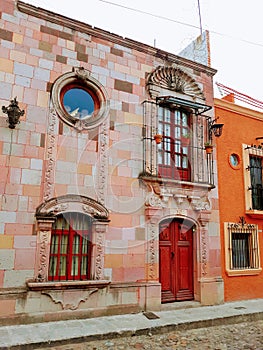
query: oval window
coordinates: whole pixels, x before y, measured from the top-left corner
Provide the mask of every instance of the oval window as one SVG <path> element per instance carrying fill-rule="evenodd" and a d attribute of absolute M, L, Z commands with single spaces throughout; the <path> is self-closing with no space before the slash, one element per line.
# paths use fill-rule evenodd
<path fill-rule="evenodd" d="M 229 160 L 230 166 L 234 169 L 239 169 L 240 165 L 240 158 L 238 154 L 234 153 L 232 153 L 231 155 L 230 153 Z"/>
<path fill-rule="evenodd" d="M 90 93 L 83 89 L 79 88 L 71 88 L 65 92 L 62 98 L 62 103 L 64 108 L 66 112 L 70 114 L 71 117 L 78 119 L 85 119 L 91 117 L 95 110 L 95 103 L 93 98 Z"/>

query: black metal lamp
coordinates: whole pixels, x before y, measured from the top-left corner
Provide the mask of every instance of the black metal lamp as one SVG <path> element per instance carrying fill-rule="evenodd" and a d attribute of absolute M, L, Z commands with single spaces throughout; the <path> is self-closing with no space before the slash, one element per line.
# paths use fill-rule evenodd
<path fill-rule="evenodd" d="M 215 137 L 220 137 L 222 135 L 222 131 L 224 124 L 213 124 L 212 126 L 211 124 L 211 129 L 214 134 Z"/>
<path fill-rule="evenodd" d="M 216 122 L 218 118 L 215 119 L 211 121 L 209 121 L 209 135 L 211 140 L 212 136 L 212 132 L 213 133 L 215 137 L 220 137 L 222 134 L 222 132 L 224 124 L 214 123 Z"/>
<path fill-rule="evenodd" d="M 18 125 L 19 121 L 19 117 L 24 115 L 25 111 L 20 109 L 17 102 L 16 97 L 14 99 L 10 101 L 10 103 L 8 107 L 2 106 L 2 112 L 8 115 L 8 119 L 9 127 L 10 129 L 14 129 L 17 123 Z"/>

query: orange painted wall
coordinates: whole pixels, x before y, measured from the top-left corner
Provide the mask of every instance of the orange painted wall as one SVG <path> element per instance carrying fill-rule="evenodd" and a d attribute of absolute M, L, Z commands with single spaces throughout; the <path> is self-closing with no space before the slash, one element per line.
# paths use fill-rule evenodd
<path fill-rule="evenodd" d="M 250 299 L 257 298 L 263 298 L 263 271 L 259 275 L 251 276 L 227 276 L 225 268 L 224 222 L 239 222 L 239 218 L 243 216 L 247 223 L 257 224 L 259 231 L 258 233 L 259 239 L 261 267 L 263 262 L 263 214 L 261 219 L 252 218 L 245 214 L 244 176 L 243 175 L 242 143 L 259 145 L 263 140 L 256 141 L 256 137 L 263 137 L 263 113 L 239 106 L 230 101 L 225 100 L 215 99 L 215 117 L 219 117 L 217 122 L 224 124 L 222 136 L 216 139 L 218 167 L 218 180 L 221 240 L 222 252 L 222 266 L 225 291 L 225 301 Z M 239 154 L 240 160 L 240 165 L 239 169 L 234 169 L 230 166 L 229 157 L 231 153 Z"/>

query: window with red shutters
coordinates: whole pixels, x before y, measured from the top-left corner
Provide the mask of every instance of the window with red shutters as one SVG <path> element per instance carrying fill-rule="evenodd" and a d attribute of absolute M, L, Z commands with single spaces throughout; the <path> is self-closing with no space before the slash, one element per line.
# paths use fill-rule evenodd
<path fill-rule="evenodd" d="M 53 281 L 82 280 L 86 280 L 90 279 L 90 270 L 91 252 L 92 246 L 91 241 L 92 219 L 87 215 L 79 213 L 65 213 L 58 216 L 56 221 L 53 225 L 51 239 L 49 269 L 49 280 Z"/>

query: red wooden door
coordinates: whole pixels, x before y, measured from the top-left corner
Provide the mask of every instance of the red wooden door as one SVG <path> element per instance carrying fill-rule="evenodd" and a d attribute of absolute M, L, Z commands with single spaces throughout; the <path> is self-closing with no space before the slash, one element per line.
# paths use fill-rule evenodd
<path fill-rule="evenodd" d="M 162 302 L 166 302 L 186 300 L 193 300 L 193 236 L 192 227 L 181 220 L 173 220 L 173 221 L 167 220 L 161 223 L 160 222 L 159 247 L 159 268 L 160 282 L 162 286 Z"/>

